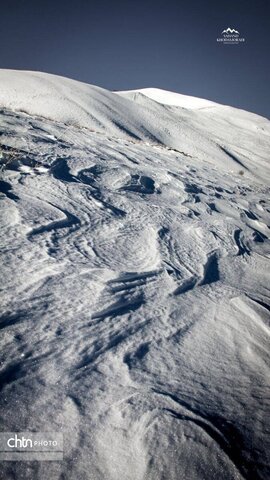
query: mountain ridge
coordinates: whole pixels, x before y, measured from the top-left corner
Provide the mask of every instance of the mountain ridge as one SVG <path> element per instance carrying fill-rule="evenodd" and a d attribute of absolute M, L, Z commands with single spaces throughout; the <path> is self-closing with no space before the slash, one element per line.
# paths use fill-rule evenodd
<path fill-rule="evenodd" d="M 123 138 L 138 139 L 144 141 L 153 141 L 170 148 L 185 152 L 226 170 L 239 170 L 239 166 L 234 159 L 239 159 L 247 175 L 251 175 L 261 181 L 270 178 L 269 164 L 263 156 L 267 145 L 269 145 L 269 122 L 262 117 L 236 108 L 217 104 L 209 101 L 157 89 L 143 89 L 138 91 L 112 92 L 105 89 L 50 74 L 35 72 L 0 70 L 0 106 L 11 110 L 24 111 L 32 115 L 38 115 L 83 128 L 93 129 Z M 231 155 L 226 154 L 225 150 L 230 151 Z M 173 98 L 178 105 L 172 104 Z M 168 103 L 164 105 L 164 96 Z M 189 102 L 192 108 L 186 108 Z M 239 133 L 236 139 L 235 130 Z"/>

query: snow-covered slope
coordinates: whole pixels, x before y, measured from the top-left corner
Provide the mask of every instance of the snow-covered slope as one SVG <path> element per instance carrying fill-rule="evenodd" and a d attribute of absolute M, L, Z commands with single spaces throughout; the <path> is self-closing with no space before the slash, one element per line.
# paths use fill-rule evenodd
<path fill-rule="evenodd" d="M 0 70 L 0 104 L 5 108 L 40 116 L 67 124 L 75 125 L 123 138 L 141 140 L 161 144 L 220 167 L 227 171 L 239 172 L 243 168 L 246 175 L 258 178 L 261 181 L 270 181 L 270 169 L 266 151 L 270 149 L 269 137 L 270 133 L 269 122 L 263 117 L 237 109 L 220 105 L 204 100 L 155 89 L 144 89 L 138 92 L 123 92 L 117 93 L 58 76 L 35 72 Z M 200 105 L 211 105 L 211 108 L 196 108 Z"/>
<path fill-rule="evenodd" d="M 0 239 L 2 248 L 1 303 L 1 389 L 0 406 L 2 431 L 51 431 L 64 433 L 64 460 L 60 462 L 2 462 L 0 478 L 37 480 L 162 480 L 265 480 L 269 478 L 269 307 L 269 217 L 270 207 L 268 181 L 269 122 L 261 117 L 229 107 L 215 105 L 200 109 L 179 106 L 161 104 L 168 93 L 153 99 L 144 94 L 116 93 L 46 74 L 2 71 L 0 77 L 1 162 L 3 167 L 0 185 Z"/>

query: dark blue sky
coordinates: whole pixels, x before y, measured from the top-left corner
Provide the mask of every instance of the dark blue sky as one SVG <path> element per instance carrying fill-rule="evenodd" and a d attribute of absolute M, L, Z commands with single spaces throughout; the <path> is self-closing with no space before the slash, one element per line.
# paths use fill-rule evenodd
<path fill-rule="evenodd" d="M 270 63 L 269 59 L 270 35 L 270 0 L 184 0 L 143 1 L 73 0 L 8 0 L 1 5 L 0 51 L 0 67 L 43 71 L 66 76 L 110 89 L 119 90 L 152 86 L 210 99 L 218 102 L 232 105 L 270 117 Z M 241 45 L 220 45 L 215 40 L 227 26 L 237 29 L 246 41 Z"/>

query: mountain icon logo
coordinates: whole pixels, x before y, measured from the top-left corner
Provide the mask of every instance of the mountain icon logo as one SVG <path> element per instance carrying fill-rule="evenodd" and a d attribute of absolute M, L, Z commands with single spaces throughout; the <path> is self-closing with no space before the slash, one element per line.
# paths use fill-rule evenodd
<path fill-rule="evenodd" d="M 240 34 L 239 31 L 233 28 L 228 27 L 222 31 L 221 35 L 217 38 L 217 42 L 224 45 L 237 45 L 244 44 L 245 42 L 245 38 L 241 36 L 240 38 Z"/>
<path fill-rule="evenodd" d="M 222 31 L 222 34 L 226 33 L 233 34 L 233 33 L 235 34 L 239 34 L 239 32 L 237 30 L 233 29 L 232 30 L 229 26 L 228 28 Z"/>

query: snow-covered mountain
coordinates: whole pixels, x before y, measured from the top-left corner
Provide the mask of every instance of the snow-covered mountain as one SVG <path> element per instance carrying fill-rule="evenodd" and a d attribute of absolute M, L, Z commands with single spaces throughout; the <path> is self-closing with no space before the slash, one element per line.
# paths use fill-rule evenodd
<path fill-rule="evenodd" d="M 232 107 L 157 89 L 114 92 L 68 79 L 43 73 L 0 70 L 1 146 L 1 242 L 2 246 L 1 389 L 1 431 L 48 431 L 64 433 L 64 460 L 60 462 L 2 462 L 2 478 L 93 480 L 206 480 L 269 479 L 268 395 L 269 381 L 269 177 L 270 128 L 268 119 Z"/>
<path fill-rule="evenodd" d="M 213 102 L 155 89 L 115 93 L 101 88 L 65 78 L 37 72 L 1 70 L 0 105 L 8 109 L 24 112 L 36 116 L 40 116 L 69 125 L 75 125 L 123 138 L 146 141 L 170 147 L 229 171 L 237 172 L 243 168 L 247 176 L 260 178 L 270 180 L 268 158 L 265 153 L 269 146 L 269 121 L 260 116 L 231 107 L 220 105 Z"/>

